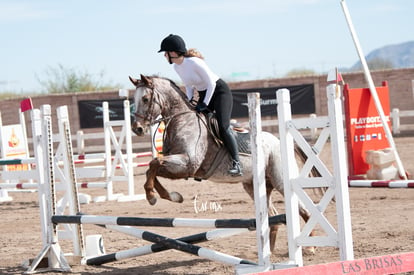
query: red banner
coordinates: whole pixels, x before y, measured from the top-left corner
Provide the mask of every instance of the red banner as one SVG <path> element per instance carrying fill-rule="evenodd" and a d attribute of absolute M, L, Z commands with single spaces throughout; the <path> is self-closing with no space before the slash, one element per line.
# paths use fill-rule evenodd
<path fill-rule="evenodd" d="M 350 89 L 348 83 L 344 87 L 344 96 L 345 120 L 347 139 L 348 158 L 349 168 L 349 176 L 362 175 L 366 173 L 370 166 L 366 163 L 365 154 L 367 150 L 379 150 L 391 147 L 386 136 L 380 116 L 377 110 L 369 88 L 362 88 Z M 383 82 L 381 87 L 375 87 L 380 101 L 388 124 L 391 128 L 390 121 L 389 90 L 387 82 Z"/>

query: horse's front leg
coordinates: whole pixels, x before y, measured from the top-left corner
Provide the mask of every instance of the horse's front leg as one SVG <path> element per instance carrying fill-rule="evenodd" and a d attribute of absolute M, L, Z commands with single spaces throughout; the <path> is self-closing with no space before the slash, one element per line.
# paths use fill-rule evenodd
<path fill-rule="evenodd" d="M 181 194 L 177 192 L 170 192 L 164 188 L 164 186 L 158 181 L 157 176 L 173 179 L 188 178 L 192 170 L 192 169 L 188 167 L 189 160 L 187 156 L 183 155 L 172 155 L 168 156 L 165 156 L 161 158 L 152 160 L 149 165 L 149 169 L 147 171 L 147 179 L 144 188 L 146 192 L 146 197 L 149 203 L 153 206 L 156 202 L 154 187 L 156 191 L 157 191 L 161 198 L 180 203 L 183 202 L 183 198 Z"/>

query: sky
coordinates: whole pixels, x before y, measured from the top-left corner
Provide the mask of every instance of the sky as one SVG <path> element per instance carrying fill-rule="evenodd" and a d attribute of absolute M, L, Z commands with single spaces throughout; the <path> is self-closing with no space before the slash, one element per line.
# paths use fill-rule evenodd
<path fill-rule="evenodd" d="M 141 74 L 164 76 L 181 83 L 174 70 L 161 53 L 157 53 L 162 39 L 172 33 L 183 37 L 188 48 L 197 48 L 204 56 L 207 63 L 212 70 L 228 82 L 283 77 L 287 72 L 297 69 L 309 69 L 322 74 L 336 67 L 349 67 L 359 60 L 341 5 L 341 0 L 166 0 L 26 0 L 0 0 L 0 92 L 11 91 L 18 93 L 43 92 L 41 82 L 50 79 L 50 70 L 59 66 L 90 74 L 97 80 L 101 74 L 103 82 L 117 85 L 121 88 L 132 89 L 132 85 L 128 79 L 129 75 L 137 77 Z M 412 15 L 414 0 L 345 0 L 364 55 L 380 47 L 414 40 L 412 28 L 414 21 Z"/>

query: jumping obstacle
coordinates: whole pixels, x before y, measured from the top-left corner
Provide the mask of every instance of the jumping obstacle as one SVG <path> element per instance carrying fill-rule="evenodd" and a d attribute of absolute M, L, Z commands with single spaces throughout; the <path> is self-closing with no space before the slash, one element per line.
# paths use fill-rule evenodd
<path fill-rule="evenodd" d="M 92 215 L 54 215 L 51 219 L 54 224 L 84 224 L 107 225 L 117 225 L 140 226 L 172 227 L 192 227 L 215 228 L 239 228 L 256 229 L 256 219 L 199 219 L 177 218 L 153 218 L 131 217 L 98 216 Z M 268 218 L 269 224 L 273 225 L 278 224 L 286 224 L 286 218 L 284 214 Z"/>
<path fill-rule="evenodd" d="M 290 115 L 288 91 L 278 90 L 278 114 L 281 126 L 279 129 L 282 153 L 282 162 L 286 163 L 283 172 L 285 187 L 286 213 L 287 219 L 289 254 L 290 262 L 296 263 L 298 267 L 270 271 L 261 274 L 275 275 L 280 274 L 367 274 L 371 272 L 377 274 L 397 273 L 414 270 L 413 252 L 395 255 L 390 255 L 357 260 L 353 260 L 352 235 L 349 201 L 348 184 L 365 184 L 369 181 L 348 181 L 344 161 L 346 161 L 342 116 L 341 92 L 339 85 L 331 84 L 327 88 L 329 120 L 324 118 L 312 123 L 302 119 L 293 120 Z M 331 246 L 339 248 L 341 262 L 303 267 L 301 246 Z M 328 171 L 318 156 L 329 137 L 332 148 L 333 174 Z M 296 171 L 288 160 L 294 160 L 293 141 L 307 154 L 307 160 L 301 171 Z M 316 143 L 311 146 L 299 134 L 298 129 L 306 129 L 310 127 L 323 128 Z M 331 225 L 323 213 L 333 197 L 335 196 L 337 215 L 337 230 Z M 324 196 L 318 203 L 313 203 L 303 189 L 315 187 L 328 187 Z M 297 205 L 300 200 L 308 208 L 312 215 L 309 221 L 300 228 Z M 325 232 L 326 236 L 310 237 L 310 233 L 317 223 Z M 315 168 L 323 175 L 319 178 L 308 178 L 311 168 Z M 409 181 L 396 181 L 395 187 L 409 187 Z M 377 181 L 374 185 L 392 187 L 392 182 Z"/>
<path fill-rule="evenodd" d="M 339 247 L 340 260 L 353 260 L 352 234 L 347 175 L 346 166 L 342 164 L 346 160 L 343 127 L 341 94 L 339 85 L 331 84 L 327 86 L 328 109 L 328 117 L 310 120 L 304 119 L 292 119 L 289 92 L 286 88 L 277 90 L 280 144 L 283 167 L 283 174 L 286 210 L 288 234 L 289 264 L 303 266 L 302 251 L 302 246 L 326 246 Z M 332 149 L 333 175 L 318 156 L 329 138 Z M 322 128 L 319 137 L 313 146 L 308 143 L 298 130 L 308 128 Z M 335 196 L 337 220 L 337 230 L 324 215 L 326 209 Z M 296 169 L 294 147 L 295 142 L 307 156 L 307 160 L 301 170 Z M 327 188 L 325 193 L 318 203 L 314 203 L 305 190 L 318 187 Z M 298 211 L 298 204 L 300 200 L 312 215 L 302 228 Z M 316 225 L 320 225 L 325 234 L 324 236 L 309 236 Z M 313 168 L 317 169 L 322 177 L 309 177 Z"/>
<path fill-rule="evenodd" d="M 269 244 L 264 244 L 263 240 L 268 239 L 268 227 L 269 221 L 267 214 L 266 200 L 256 199 L 256 213 L 261 213 L 256 215 L 256 219 L 232 219 L 228 220 L 206 219 L 199 220 L 196 222 L 192 219 L 155 220 L 155 224 L 171 225 L 192 226 L 196 223 L 199 227 L 204 226 L 219 227 L 226 226 L 230 228 L 244 226 L 244 230 L 236 230 L 244 232 L 250 228 L 257 227 L 258 231 L 266 235 L 261 235 L 258 241 L 259 247 L 269 249 L 269 251 L 264 250 L 258 253 L 260 257 L 268 257 L 270 254 Z M 156 243 L 157 248 L 160 244 L 162 248 L 171 248 L 196 255 L 213 260 L 220 261 L 224 263 L 241 266 L 245 272 L 247 266 L 256 265 L 252 262 L 215 251 L 190 244 L 178 239 L 171 239 L 164 236 L 149 232 L 133 229 L 135 234 L 141 235 L 142 238 Z M 86 215 L 77 216 L 71 215 L 55 215 L 56 211 L 52 211 L 55 207 L 54 199 L 50 200 L 52 207 L 48 211 L 48 216 L 53 224 L 53 228 L 50 225 L 45 227 L 57 245 L 58 237 L 56 233 L 56 224 L 53 222 L 65 221 L 61 219 L 70 219 L 66 222 L 72 221 L 74 225 L 81 225 L 89 220 L 94 220 L 94 223 L 102 223 L 108 220 L 117 225 L 108 224 L 104 226 L 115 226 L 120 227 L 116 230 L 126 231 L 130 232 L 131 228 L 118 225 L 123 223 L 130 224 L 132 219 L 127 217 L 125 219 L 118 217 L 96 217 L 96 219 Z M 256 182 L 261 178 L 255 174 L 255 197 L 260 198 L 266 194 L 264 183 L 264 177 L 262 182 Z M 270 225 L 275 222 L 280 223 L 285 221 L 285 215 L 270 218 Z M 53 191 L 49 194 L 44 192 L 43 197 L 54 196 L 54 181 L 50 181 L 51 187 L 48 191 Z M 269 268 L 263 265 L 264 260 L 259 258 L 258 270 L 263 271 Z M 68 192 L 72 192 L 71 197 L 77 197 L 77 188 L 68 188 Z M 255 136 L 252 152 L 257 148 L 254 145 L 261 144 L 257 142 L 258 137 Z M 133 223 L 143 224 L 143 219 L 133 219 Z M 223 235 L 232 235 L 235 231 L 231 229 Z M 144 219 L 150 224 L 154 224 L 154 219 Z M 72 176 L 72 184 L 76 187 L 76 178 Z M 84 263 L 85 255 L 82 250 L 80 255 Z M 264 160 L 260 157 L 257 162 L 264 164 Z M 256 185 L 260 185 L 262 190 L 257 192 Z M 255 173 L 261 174 L 258 169 L 253 169 Z M 194 237 L 182 237 L 185 239 L 191 239 Z M 72 156 L 69 163 L 74 163 Z M 44 256 L 44 253 L 37 258 Z M 70 141 L 70 137 L 65 140 Z M 83 236 L 81 231 L 79 236 Z M 49 242 L 49 246 L 53 244 Z"/>
<path fill-rule="evenodd" d="M 58 229 L 51 221 L 51 215 L 62 214 L 67 211 L 72 215 L 80 212 L 76 177 L 67 107 L 63 106 L 57 109 L 57 113 L 59 124 L 59 133 L 53 136 L 52 129 L 51 109 L 49 105 L 42 105 L 41 110 L 35 109 L 31 110 L 32 127 L 35 158 L 21 159 L 1 160 L 1 164 L 4 165 L 29 163 L 42 168 L 30 171 L 30 177 L 38 182 L 30 185 L 38 190 L 40 215 L 42 234 L 42 249 L 38 256 L 32 261 L 26 273 L 34 273 L 43 258 L 47 258 L 49 270 L 69 271 L 70 269 L 57 241 L 59 239 L 68 239 L 72 240 L 73 248 L 73 252 L 65 255 L 85 255 L 82 225 L 76 224 L 66 225 Z M 58 201 L 57 199 L 56 190 L 66 191 Z M 30 187 L 25 184 L 15 184 L 21 188 Z M 57 146 L 53 146 L 53 142 L 58 142 Z M 55 155 L 54 147 L 57 147 Z M 58 180 L 59 184 L 55 184 Z"/>
<path fill-rule="evenodd" d="M 311 204 L 302 190 L 295 188 L 291 190 L 291 194 L 285 199 L 291 203 L 287 208 L 287 221 L 289 225 L 289 218 L 292 227 L 288 227 L 290 266 L 299 266 L 297 259 L 291 256 L 292 246 L 295 253 L 303 246 L 332 246 L 339 247 L 341 258 L 344 256 L 350 258 L 354 256 L 349 246 L 350 236 L 345 234 L 342 230 L 349 229 L 348 233 L 352 232 L 347 226 L 351 219 L 347 220 L 347 206 L 349 208 L 349 203 L 344 196 L 344 187 L 348 187 L 342 183 L 346 179 L 343 169 L 335 170 L 340 163 L 336 163 L 338 155 L 338 148 L 342 148 L 340 141 L 341 133 L 338 129 L 342 120 L 336 108 L 340 107 L 340 94 L 335 86 L 330 86 L 327 91 L 328 95 L 329 107 L 334 109 L 334 115 L 327 120 L 318 120 L 318 128 L 324 128 L 321 133 L 320 137 L 312 147 L 308 144 L 306 147 L 304 142 L 295 132 L 307 124 L 304 120 L 296 121 L 290 119 L 286 120 L 286 113 L 279 111 L 285 119 L 282 125 L 290 130 L 284 132 L 288 137 L 283 141 L 281 136 L 281 147 L 284 147 L 284 142 L 289 141 L 289 138 L 294 137 L 296 142 L 300 144 L 303 150 L 307 155 L 308 159 L 301 171 L 290 171 L 293 173 L 288 174 L 288 188 L 295 184 L 305 188 L 315 187 L 319 186 L 328 187 L 326 194 L 319 203 L 315 205 Z M 142 235 L 146 235 L 147 240 L 154 240 L 158 245 L 163 245 L 164 248 L 169 248 L 180 249 L 174 246 L 185 245 L 183 251 L 211 259 L 217 260 L 215 254 L 219 259 L 221 254 L 210 253 L 197 246 L 188 246 L 186 242 L 183 244 L 174 239 L 170 239 L 164 236 L 140 230 L 135 230 L 135 234 Z M 292 210 L 292 206 L 297 205 L 298 199 L 305 203 L 312 213 L 311 219 L 304 225 L 303 230 L 298 236 L 293 239 L 293 246 L 290 245 L 292 235 L 291 231 L 295 224 L 293 223 L 294 217 L 288 218 L 292 214 L 298 214 Z M 92 223 L 110 222 L 106 226 L 116 226 L 121 228 L 120 230 L 129 231 L 130 228 L 118 224 L 129 223 L 130 221 L 117 219 L 121 217 L 99 217 L 78 216 L 69 218 L 76 224 L 82 224 L 89 220 Z M 332 175 L 320 161 L 318 155 L 327 139 L 330 138 L 333 147 L 332 151 L 334 155 L 334 174 Z M 328 203 L 330 202 L 334 195 L 337 203 L 337 212 L 339 228 L 338 233 L 323 215 Z M 318 222 L 328 235 L 310 239 L 307 235 Z M 132 250 L 122 252 L 104 255 L 99 259 L 106 261 L 109 259 L 113 260 L 133 252 Z M 323 176 L 320 178 L 309 179 L 304 175 L 308 175 L 312 167 L 316 167 Z M 239 265 L 244 265 L 247 263 L 237 258 L 226 258 L 223 262 Z M 278 100 L 279 105 L 285 105 L 288 100 Z M 152 246 L 146 246 L 143 250 L 150 251 Z M 254 267 L 248 262 L 249 270 L 253 270 Z M 286 146 L 288 150 L 293 152 L 293 147 Z M 288 162 L 295 158 L 290 159 L 288 154 L 287 159 Z M 139 248 L 134 250 L 138 255 Z M 59 215 L 52 215 L 51 220 L 55 217 Z M 275 264 L 271 268 L 278 268 Z M 167 244 L 161 244 L 160 240 L 165 243 Z M 259 268 L 264 268 L 259 264 Z M 261 252 L 265 255 L 266 251 Z M 290 167 L 295 165 L 286 165 Z M 279 94 L 283 94 L 282 90 Z M 313 205 L 313 208 L 308 207 Z M 166 224 L 166 221 L 161 222 Z M 173 223 L 169 220 L 168 223 Z M 341 206 L 342 209 L 338 210 Z"/>
<path fill-rule="evenodd" d="M 256 265 L 256 263 L 233 256 L 219 252 L 214 250 L 205 248 L 185 242 L 179 239 L 173 239 L 157 234 L 151 232 L 133 228 L 139 234 L 142 239 L 158 244 L 162 244 L 162 246 L 170 249 L 174 249 L 211 260 L 220 262 L 225 264 L 234 265 L 244 264 L 251 265 Z M 123 230 L 127 230 L 130 228 L 123 228 Z M 90 263 L 93 261 L 91 258 Z"/>
<path fill-rule="evenodd" d="M 84 215 L 78 215 L 76 216 L 52 216 L 52 222 L 58 224 L 63 223 L 104 225 L 107 228 L 119 231 L 157 244 L 96 257 L 91 258 L 86 261 L 87 264 L 96 265 L 127 258 L 139 256 L 168 249 L 175 249 L 195 255 L 227 264 L 235 265 L 246 264 L 251 265 L 255 263 L 209 249 L 193 245 L 191 243 L 226 237 L 256 229 L 256 219 L 213 219 L 159 218 L 116 217 Z M 151 232 L 129 227 L 130 226 L 145 226 L 168 227 L 187 227 L 220 228 L 230 228 L 234 230 L 214 231 L 210 231 L 176 239 L 172 239 Z M 269 224 L 273 225 L 287 222 L 284 214 L 269 218 Z M 115 227 L 112 225 L 121 225 Z"/>
<path fill-rule="evenodd" d="M 78 178 L 86 180 L 82 183 L 78 183 L 79 188 L 99 188 L 106 189 L 106 195 L 102 196 L 98 196 L 94 198 L 94 202 L 118 199 L 116 200 L 121 201 L 139 200 L 144 199 L 144 195 L 134 193 L 133 168 L 148 166 L 148 162 L 143 162 L 133 163 L 132 159 L 152 156 L 151 152 L 138 153 L 132 155 L 131 146 L 130 113 L 129 100 L 124 100 L 124 112 L 125 120 L 113 121 L 109 121 L 109 109 L 107 101 L 103 103 L 104 130 L 105 138 L 105 153 L 97 154 L 75 156 L 76 173 Z M 0 183 L 0 189 L 5 191 L 9 190 L 21 190 L 36 191 L 38 186 L 35 182 L 37 173 L 34 169 L 27 170 L 11 171 L 3 170 L 0 177 L 6 181 L 6 184 Z M 59 159 L 64 155 L 69 154 L 65 151 L 65 146 L 59 146 L 65 136 L 60 133 L 51 136 L 59 149 L 56 152 L 57 164 L 57 171 L 64 165 Z M 4 159 L 0 165 L 6 167 L 10 165 L 25 165 L 29 167 L 35 166 L 36 159 L 28 157 L 24 159 Z M 122 182 L 128 183 L 128 194 L 126 195 L 113 193 L 113 181 Z M 82 202 L 90 202 L 90 196 L 82 193 Z M 114 128 L 121 128 L 120 134 L 114 132 Z M 121 151 L 125 143 L 127 148 L 126 152 Z M 89 166 L 94 163 L 103 165 Z M 30 181 L 22 185 L 21 181 Z M 58 125 L 62 124 L 58 118 Z M 26 133 L 23 140 L 27 140 Z M 20 118 L 23 124 L 25 119 Z M 112 157 L 112 151 L 116 153 Z M 25 99 L 22 104 L 27 101 Z M 32 109 L 31 100 L 30 105 Z"/>
<path fill-rule="evenodd" d="M 280 268 L 280 266 L 276 264 L 270 265 L 265 262 L 268 261 L 270 254 L 268 243 L 263 241 L 268 234 L 263 234 L 269 232 L 268 229 L 267 208 L 265 203 L 263 208 L 256 205 L 256 215 L 257 229 L 260 229 L 262 235 L 258 238 L 260 242 L 259 246 L 261 250 L 259 253 L 260 257 L 258 266 L 253 266 L 236 257 L 236 259 L 233 258 L 219 257 L 222 255 L 208 252 L 196 246 L 196 247 L 181 243 L 179 241 L 149 232 L 150 233 L 145 233 L 147 240 L 152 240 L 158 243 L 161 241 L 165 247 L 177 249 L 180 245 L 185 247 L 182 251 L 188 252 L 197 255 L 237 265 L 236 269 L 238 274 L 257 271 L 264 271 L 272 269 Z M 327 130 L 323 130 L 321 135 L 322 139 L 317 141 L 315 147 L 309 150 L 305 145 L 303 149 L 308 154 L 308 158 L 314 162 L 312 163 L 307 162 L 302 173 L 307 175 L 312 167 L 312 165 L 316 166 L 324 176 L 329 177 L 327 180 L 328 184 L 325 183 L 323 179 L 316 178 L 316 184 L 309 182 L 308 184 L 306 180 L 300 179 L 304 182 L 304 186 L 313 187 L 317 186 L 317 183 L 323 183 L 323 186 L 328 187 L 327 194 L 314 209 L 310 210 L 313 214 L 309 222 L 314 226 L 319 221 L 324 229 L 329 231 L 327 237 L 320 237 L 316 239 L 316 245 L 325 245 L 340 246 L 340 251 L 344 250 L 344 246 L 338 238 L 339 234 L 332 228 L 322 214 L 329 202 L 335 193 L 337 202 L 343 203 L 344 201 L 340 192 L 339 194 L 335 192 L 335 181 L 328 171 L 318 160 L 317 156 L 312 156 L 309 152 L 317 152 L 324 143 L 320 141 L 326 141 L 331 133 L 329 127 Z M 72 222 L 75 224 L 81 225 L 85 223 L 102 224 L 107 224 L 104 226 L 115 226 L 122 227 L 122 230 L 127 230 L 124 225 L 138 224 L 141 226 L 146 225 L 141 218 L 137 219 L 132 219 L 128 217 L 100 217 L 83 215 L 79 216 L 69 215 L 62 216 L 56 215 L 51 215 L 51 221 L 56 222 Z M 290 253 L 293 246 L 295 254 L 304 245 L 314 245 L 314 242 L 305 238 L 305 236 L 301 236 L 300 238 L 289 239 L 289 242 L 293 241 L 293 245 L 290 245 Z M 155 224 L 169 225 L 174 224 L 184 224 L 193 225 L 197 222 L 182 220 L 164 220 L 161 221 L 157 220 Z M 291 129 L 296 130 L 301 123 L 298 123 L 291 121 L 281 123 L 281 125 L 290 125 Z M 290 225 L 296 226 L 293 222 L 294 218 L 288 216 L 297 214 L 299 213 L 294 211 L 290 208 L 287 218 L 288 224 L 290 219 Z M 299 260 L 290 255 L 290 259 L 292 259 L 296 262 L 290 262 L 290 266 L 300 266 L 301 257 Z M 265 190 L 258 193 L 255 185 L 255 197 L 258 198 L 265 196 Z M 322 123 L 323 127 L 330 125 L 336 125 L 337 121 L 329 121 L 329 120 Z M 200 223 L 204 226 L 207 224 L 211 226 L 217 222 L 202 220 Z M 102 255 L 104 260 L 117 258 L 116 253 L 109 256 Z M 298 203 L 292 203 L 292 194 L 285 199 L 291 203 L 290 207 Z M 262 160 L 259 156 L 256 163 L 259 164 L 256 171 L 260 171 L 260 164 Z M 260 144 L 255 139 L 253 143 L 253 148 L 258 148 Z M 331 142 L 335 143 L 337 136 L 333 135 L 331 137 Z M 154 220 L 150 219 L 144 220 L 150 224 L 154 224 Z M 283 100 L 278 100 L 280 106 L 287 102 Z M 305 225 L 305 227 L 308 232 L 312 229 L 309 225 Z M 291 178 L 290 176 L 288 182 L 289 183 L 285 189 L 290 188 Z M 344 214 L 340 212 L 338 214 L 339 218 L 344 218 Z M 305 200 L 307 198 L 300 194 L 299 195 L 301 200 Z M 255 182 L 260 181 L 260 177 L 255 176 Z M 266 200 L 256 199 L 255 202 L 262 202 Z M 138 235 L 144 235 L 144 232 L 140 231 L 139 230 Z M 289 135 L 295 135 L 295 131 L 291 131 Z M 288 227 L 288 231 L 292 231 L 292 227 Z M 282 109 L 278 114 L 285 113 Z M 291 148 L 293 153 L 293 147 L 286 146 L 286 148 Z M 281 147 L 283 147 L 283 142 L 281 137 Z M 287 158 L 287 163 L 293 159 Z M 286 165 L 293 168 L 296 165 Z M 132 251 L 130 250 L 124 253 L 129 253 Z M 342 174 L 337 178 L 342 178 Z M 251 226 L 251 221 L 249 221 L 249 226 Z M 292 236 L 292 234 L 288 232 L 288 235 Z M 260 218 L 258 223 L 257 221 L 259 216 Z M 338 104 L 337 100 L 334 104 Z M 316 215 L 316 219 L 312 217 Z M 213 255 L 220 255 L 220 256 L 211 256 Z M 285 267 L 288 265 L 282 265 Z M 258 124 L 260 127 L 260 122 Z"/>
<path fill-rule="evenodd" d="M 21 184 L 21 178 L 25 179 L 27 174 L 32 176 L 27 183 L 33 183 L 32 179 L 35 173 L 32 174 L 31 167 L 35 162 L 35 160 L 30 161 L 24 112 L 32 108 L 32 103 L 30 98 L 29 98 L 22 101 L 18 112 L 19 116 L 19 124 L 7 125 L 3 125 L 0 112 L 0 151 L 3 162 L 1 165 L 1 179 L 6 181 L 4 183 L 0 183 L 0 202 L 5 201 L 11 201 L 12 197 L 8 196 L 8 191 L 20 192 L 24 190 L 16 188 L 9 183 Z M 15 159 L 16 162 L 7 163 L 4 161 Z M 26 190 L 31 192 L 34 190 Z"/>
<path fill-rule="evenodd" d="M 104 182 L 82 182 L 81 187 L 104 187 L 107 195 L 95 197 L 93 201 L 98 202 L 109 200 L 126 201 L 140 200 L 146 197 L 142 194 L 135 194 L 134 185 L 134 168 L 148 166 L 148 162 L 142 162 L 134 163 L 132 159 L 151 156 L 155 156 L 150 152 L 136 153 L 135 155 L 132 151 L 131 121 L 130 106 L 129 100 L 123 100 L 124 120 L 110 120 L 109 109 L 108 102 L 103 102 L 103 121 L 104 135 L 105 153 L 85 154 L 74 156 L 75 161 L 75 165 L 83 165 L 97 163 L 104 163 L 100 166 L 76 167 L 78 179 L 84 179 L 93 180 L 93 178 L 105 178 Z M 128 194 L 126 195 L 120 193 L 114 194 L 114 182 L 120 182 L 127 183 L 128 190 Z M 114 131 L 120 127 L 119 135 Z"/>
<path fill-rule="evenodd" d="M 100 188 L 102 187 L 106 189 L 106 195 L 94 198 L 94 202 L 99 202 L 109 200 L 128 201 L 144 199 L 144 196 L 140 194 L 135 194 L 134 185 L 134 176 L 133 171 L 134 167 L 141 167 L 148 165 L 147 163 L 139 163 L 134 166 L 133 159 L 135 157 L 147 156 L 149 154 L 133 155 L 132 150 L 132 143 L 129 100 L 123 100 L 124 120 L 110 120 L 108 102 L 103 102 L 103 123 L 104 135 L 105 153 L 97 154 L 86 154 L 74 156 L 74 165 L 83 165 L 75 168 L 79 179 L 88 179 L 88 182 L 84 182 L 80 185 L 85 188 L 89 187 Z M 126 195 L 120 193 L 114 194 L 114 182 L 120 182 L 127 183 L 128 190 L 128 194 Z M 85 166 L 86 164 L 101 163 L 104 165 L 92 166 Z M 116 135 L 114 128 L 120 128 L 120 134 Z M 95 178 L 104 179 L 104 181 L 93 181 Z M 114 150 L 114 155 L 111 154 Z M 123 148 L 125 144 L 125 151 Z M 120 171 L 118 174 L 116 171 Z"/>
<path fill-rule="evenodd" d="M 57 241 L 57 227 L 51 221 L 51 216 L 57 213 L 56 202 L 56 192 L 54 188 L 55 184 L 54 162 L 52 136 L 51 113 L 50 106 L 44 105 L 41 110 L 35 109 L 31 111 L 33 139 L 34 153 L 36 160 L 36 166 L 45 169 L 36 169 L 38 172 L 38 193 L 40 216 L 42 235 L 42 248 L 36 259 L 35 257 L 25 273 L 33 273 L 37 271 L 40 263 L 43 259 L 47 259 L 48 265 L 48 270 L 70 271 L 70 267 Z M 79 239 L 81 242 L 78 244 L 83 245 L 83 240 Z"/>
<path fill-rule="evenodd" d="M 140 247 L 116 252 L 100 256 L 92 257 L 87 259 L 86 262 L 87 265 L 101 265 L 106 263 L 113 262 L 125 259 L 130 258 L 141 256 L 159 252 L 172 249 L 160 243 L 156 243 L 154 244 Z M 186 243 L 192 244 L 199 243 L 207 241 L 211 241 L 232 236 L 250 231 L 249 229 L 243 228 L 239 228 L 237 229 L 217 229 L 205 232 L 187 236 L 179 238 L 176 240 Z M 133 230 L 135 228 L 105 225 L 106 228 L 124 233 L 140 238 L 142 234 Z"/>

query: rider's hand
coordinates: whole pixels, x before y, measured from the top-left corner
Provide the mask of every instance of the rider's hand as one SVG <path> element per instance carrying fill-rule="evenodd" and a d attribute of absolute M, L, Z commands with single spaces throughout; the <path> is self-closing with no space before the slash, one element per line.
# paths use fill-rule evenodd
<path fill-rule="evenodd" d="M 207 112 L 208 112 L 208 109 L 207 105 L 203 102 L 199 103 L 195 106 L 197 107 L 195 108 L 198 113 Z"/>

